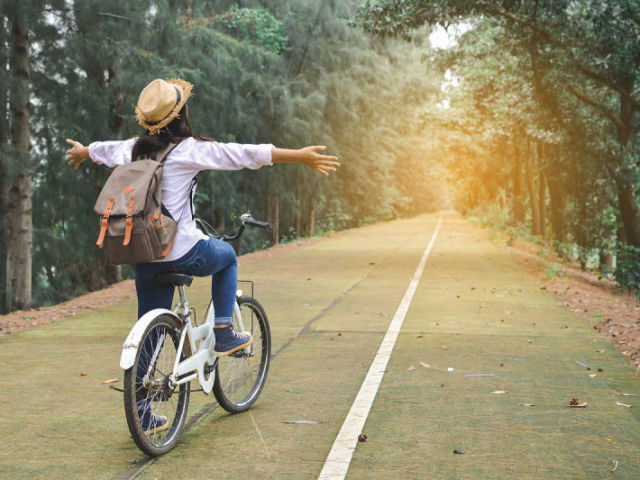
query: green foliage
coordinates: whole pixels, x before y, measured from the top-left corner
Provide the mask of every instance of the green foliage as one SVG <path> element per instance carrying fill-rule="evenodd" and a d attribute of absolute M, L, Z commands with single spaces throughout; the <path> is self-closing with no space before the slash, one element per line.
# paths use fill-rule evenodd
<path fill-rule="evenodd" d="M 617 251 L 617 264 L 614 272 L 614 276 L 618 284 L 623 288 L 632 291 L 636 293 L 640 292 L 640 248 L 629 245 L 624 245 Z"/>
<path fill-rule="evenodd" d="M 471 222 L 484 227 L 487 227 L 495 231 L 505 231 L 512 221 L 508 209 L 503 208 L 496 204 L 490 204 L 477 207 L 473 211 L 468 212 L 467 217 Z"/>
<path fill-rule="evenodd" d="M 287 43 L 287 37 L 283 34 L 281 23 L 270 13 L 264 8 L 241 8 L 234 4 L 229 11 L 220 16 L 220 23 L 226 27 L 229 31 L 245 41 L 255 42 L 262 45 L 271 50 L 281 53 L 288 50 Z"/>
<path fill-rule="evenodd" d="M 564 270 L 564 266 L 560 263 L 554 263 L 549 265 L 545 268 L 544 275 L 546 280 L 550 280 L 558 276 L 562 277 L 565 276 Z"/>

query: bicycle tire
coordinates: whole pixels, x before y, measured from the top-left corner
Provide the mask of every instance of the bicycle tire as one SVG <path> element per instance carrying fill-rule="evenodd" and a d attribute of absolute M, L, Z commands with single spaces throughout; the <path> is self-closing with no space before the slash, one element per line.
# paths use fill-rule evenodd
<path fill-rule="evenodd" d="M 187 414 L 191 386 L 188 382 L 172 388 L 167 383 L 168 375 L 172 372 L 180 336 L 180 328 L 171 316 L 163 314 L 151 321 L 141 339 L 133 366 L 124 372 L 124 400 L 125 414 L 130 432 L 137 446 L 146 454 L 156 457 L 168 452 L 175 446 L 183 430 Z M 162 425 L 158 422 L 148 422 L 146 431 L 142 417 L 149 415 L 166 416 L 166 423 Z M 142 380 L 144 376 L 138 372 L 149 372 L 150 378 L 145 388 Z M 183 350 L 181 360 L 188 354 Z M 168 336 L 172 340 L 166 342 Z"/>
<path fill-rule="evenodd" d="M 265 311 L 258 301 L 251 297 L 243 296 L 237 299 L 242 315 L 245 329 L 254 335 L 254 342 L 248 349 L 249 353 L 243 350 L 229 356 L 218 358 L 216 365 L 216 375 L 213 387 L 214 396 L 222 408 L 230 413 L 240 413 L 249 409 L 257 400 L 265 384 L 270 363 L 271 347 L 271 337 L 269 324 Z M 234 328 L 238 327 L 234 317 Z M 245 315 L 243 309 L 247 312 L 252 315 Z"/>

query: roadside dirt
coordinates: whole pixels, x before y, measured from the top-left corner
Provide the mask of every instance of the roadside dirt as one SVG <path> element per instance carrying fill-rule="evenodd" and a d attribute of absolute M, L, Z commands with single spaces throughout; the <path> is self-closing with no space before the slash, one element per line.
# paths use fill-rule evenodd
<path fill-rule="evenodd" d="M 513 259 L 534 276 L 539 283 L 541 289 L 552 293 L 577 315 L 589 323 L 613 344 L 632 364 L 640 373 L 640 302 L 633 295 L 620 293 L 619 289 L 614 281 L 599 278 L 597 273 L 582 271 L 579 264 L 568 264 L 554 254 L 548 253 L 543 256 L 539 254 L 540 246 L 522 241 L 516 241 L 513 246 L 507 247 Z"/>
<path fill-rule="evenodd" d="M 121 301 L 136 297 L 134 280 L 125 280 L 104 289 L 83 295 L 62 303 L 47 307 L 16 311 L 6 315 L 0 315 L 0 338 L 26 330 L 94 310 L 108 307 Z M 322 238 L 305 239 L 300 241 L 278 245 L 265 250 L 258 251 L 243 255 L 238 258 L 240 267 L 271 257 L 279 255 L 322 240 Z"/>

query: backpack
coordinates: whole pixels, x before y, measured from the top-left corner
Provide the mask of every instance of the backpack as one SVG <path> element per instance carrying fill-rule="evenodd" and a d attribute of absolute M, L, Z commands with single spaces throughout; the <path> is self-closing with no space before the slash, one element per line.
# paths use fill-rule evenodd
<path fill-rule="evenodd" d="M 164 150 L 150 155 L 146 154 L 127 164 L 116 167 L 105 183 L 93 209 L 100 219 L 100 232 L 96 244 L 101 248 L 105 247 L 108 263 L 116 265 L 143 263 L 164 258 L 171 249 L 177 228 L 177 223 L 162 203 L 161 194 L 162 174 L 164 162 L 168 154 L 178 145 L 171 144 Z"/>

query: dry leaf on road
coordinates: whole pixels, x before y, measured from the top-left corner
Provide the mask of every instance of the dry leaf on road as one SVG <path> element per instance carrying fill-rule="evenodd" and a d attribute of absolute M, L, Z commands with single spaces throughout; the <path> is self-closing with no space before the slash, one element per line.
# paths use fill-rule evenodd
<path fill-rule="evenodd" d="M 578 402 L 580 401 L 576 398 L 574 398 L 570 401 L 569 405 L 570 407 L 579 408 L 583 408 L 587 406 L 589 404 L 586 402 Z"/>

